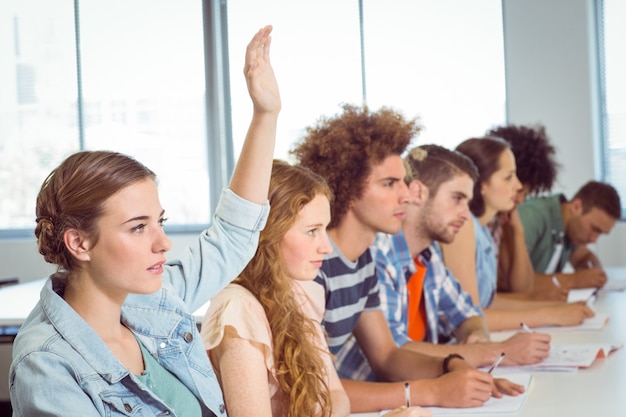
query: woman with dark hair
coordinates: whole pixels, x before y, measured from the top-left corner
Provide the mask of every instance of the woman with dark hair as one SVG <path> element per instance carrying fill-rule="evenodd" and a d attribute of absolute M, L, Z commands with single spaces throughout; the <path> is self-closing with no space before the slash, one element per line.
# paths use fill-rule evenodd
<path fill-rule="evenodd" d="M 479 177 L 474 186 L 474 193 L 470 206 L 473 221 L 465 223 L 452 243 L 441 245 L 446 265 L 460 282 L 464 289 L 471 294 L 475 303 L 483 308 L 490 330 L 518 329 L 521 321 L 532 327 L 548 325 L 566 326 L 579 324 L 586 318 L 594 314 L 585 303 L 573 303 L 529 301 L 523 297 L 507 296 L 496 294 L 497 270 L 497 255 L 498 249 L 489 230 L 488 225 L 498 213 L 511 211 L 515 205 L 517 192 L 521 189 L 521 185 L 516 175 L 516 161 L 509 145 L 501 139 L 493 137 L 468 139 L 457 146 L 456 150 L 468 156 L 475 164 L 479 172 Z"/>
<path fill-rule="evenodd" d="M 236 277 L 254 254 L 269 209 L 267 199 L 277 119 L 282 104 L 269 58 L 271 25 L 259 30 L 247 47 L 244 72 L 254 109 L 251 124 L 229 187 L 223 191 L 211 225 L 179 259 L 166 262 L 165 255 L 172 245 L 162 228 L 165 218 L 158 194 L 155 174 L 133 158 L 114 152 L 79 152 L 69 157 L 45 179 L 37 198 L 35 234 L 40 252 L 48 262 L 58 265 L 58 271 L 50 276 L 41 292 L 40 300 L 22 326 L 15 340 L 10 375 L 10 391 L 14 417 L 62 416 L 143 416 L 172 415 L 193 417 L 225 415 L 220 388 L 198 333 L 193 312 Z"/>
<path fill-rule="evenodd" d="M 229 417 L 280 417 L 347 416 L 350 412 L 350 403 L 335 370 L 321 325 L 324 309 L 324 295 L 322 287 L 313 282 L 324 258 L 332 249 L 325 230 L 330 221 L 330 204 L 332 194 L 324 179 L 306 168 L 275 160 L 270 184 L 269 201 L 271 208 L 266 227 L 261 233 L 257 253 L 236 280 L 212 299 L 202 326 L 202 335 L 204 343 L 223 390 Z M 428 411 L 414 407 L 391 414 L 399 416 L 420 416 L 431 415 Z"/>
<path fill-rule="evenodd" d="M 566 288 L 556 286 L 551 283 L 543 289 L 538 289 L 536 285 L 535 272 L 527 250 L 524 234 L 524 228 L 518 212 L 517 207 L 525 201 L 527 196 L 535 196 L 545 192 L 550 192 L 556 179 L 559 166 L 555 159 L 555 148 L 550 142 L 544 126 L 507 125 L 497 127 L 488 131 L 487 135 L 500 138 L 509 144 L 516 160 L 517 168 L 517 175 L 522 185 L 517 195 L 515 208 L 507 212 L 500 212 L 489 225 L 492 234 L 499 249 L 498 264 L 498 282 L 497 287 L 499 292 L 524 293 L 528 294 L 530 298 L 541 299 L 566 300 L 568 292 Z"/>

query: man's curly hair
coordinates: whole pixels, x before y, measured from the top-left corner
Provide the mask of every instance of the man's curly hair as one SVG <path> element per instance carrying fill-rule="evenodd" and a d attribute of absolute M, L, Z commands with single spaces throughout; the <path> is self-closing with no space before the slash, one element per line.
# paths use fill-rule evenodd
<path fill-rule="evenodd" d="M 407 121 L 399 112 L 385 106 L 375 112 L 371 112 L 367 106 L 359 107 L 344 103 L 342 113 L 331 117 L 320 117 L 315 125 L 306 128 L 306 135 L 291 151 L 300 165 L 310 169 L 325 178 L 335 197 L 331 212 L 332 216 L 329 229 L 336 227 L 348 211 L 351 204 L 362 196 L 366 185 L 366 181 L 373 167 L 383 162 L 388 156 L 397 155 L 401 156 L 413 139 L 423 129 L 416 118 Z"/>
<path fill-rule="evenodd" d="M 556 178 L 559 165 L 555 160 L 555 148 L 550 142 L 543 125 L 530 126 L 518 125 L 507 125 L 488 130 L 487 135 L 501 138 L 509 143 L 516 159 L 517 175 L 522 184 L 529 186 L 529 194 L 534 195 L 544 192 L 549 192 L 552 188 Z"/>

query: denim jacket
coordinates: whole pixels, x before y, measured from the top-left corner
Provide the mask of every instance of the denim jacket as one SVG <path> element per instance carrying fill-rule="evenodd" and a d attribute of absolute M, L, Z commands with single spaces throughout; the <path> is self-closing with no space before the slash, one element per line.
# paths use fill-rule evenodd
<path fill-rule="evenodd" d="M 50 276 L 41 292 L 40 300 L 22 326 L 15 340 L 9 380 L 13 417 L 62 416 L 176 416 L 174 410 L 170 409 L 118 361 L 101 338 L 61 297 L 66 282 L 61 271 Z M 211 226 L 179 259 L 167 262 L 163 276 L 162 288 L 151 295 L 128 295 L 122 308 L 122 321 L 155 358 L 189 388 L 200 401 L 204 416 L 225 416 L 224 403 L 219 385 L 199 335 L 192 312 L 199 308 L 240 273 L 256 251 L 260 230 L 265 226 L 269 205 L 259 205 L 246 201 L 227 189 L 223 192 Z"/>

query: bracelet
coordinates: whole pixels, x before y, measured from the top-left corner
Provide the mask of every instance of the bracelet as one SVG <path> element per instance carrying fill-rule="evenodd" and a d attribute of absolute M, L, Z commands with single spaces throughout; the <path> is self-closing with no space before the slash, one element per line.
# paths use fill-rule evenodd
<path fill-rule="evenodd" d="M 443 369 L 443 374 L 446 374 L 450 372 L 449 365 L 449 363 L 452 359 L 457 358 L 463 360 L 465 359 L 460 355 L 455 353 L 453 353 L 444 358 L 443 362 L 442 371 Z"/>

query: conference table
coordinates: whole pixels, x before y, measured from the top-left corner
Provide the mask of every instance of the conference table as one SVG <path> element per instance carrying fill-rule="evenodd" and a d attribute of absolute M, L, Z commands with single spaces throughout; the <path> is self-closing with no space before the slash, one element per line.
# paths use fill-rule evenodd
<path fill-rule="evenodd" d="M 446 413 L 445 416 L 485 416 L 498 417 L 502 416 L 539 417 L 589 417 L 594 416 L 611 417 L 626 416 L 626 352 L 623 347 L 611 353 L 608 357 L 595 360 L 590 367 L 570 372 L 560 371 L 530 371 L 532 379 L 521 408 L 515 413 L 481 413 L 479 409 L 468 409 L 461 413 Z M 546 330 L 552 337 L 552 343 L 565 345 L 576 344 L 591 344 L 624 345 L 626 341 L 626 291 L 599 291 L 592 308 L 599 314 L 604 313 L 610 317 L 607 323 L 601 330 L 588 330 L 570 331 L 563 329 Z M 626 280 L 626 268 L 607 268 L 607 273 L 610 282 L 614 280 Z M 378 417 L 380 413 L 353 413 L 350 417 Z M 512 333 L 504 332 L 501 334 L 495 333 L 491 336 L 495 340 L 501 340 Z M 506 367 L 498 367 L 499 374 L 506 373 Z"/>
<path fill-rule="evenodd" d="M 605 358 L 595 360 L 590 367 L 571 372 L 555 371 L 531 371 L 532 379 L 521 408 L 516 413 L 494 414 L 481 414 L 480 409 L 466 410 L 461 414 L 445 414 L 449 415 L 474 415 L 536 417 L 626 416 L 626 353 L 622 347 Z M 579 344 L 596 343 L 616 345 L 623 345 L 626 341 L 626 291 L 603 291 L 599 292 L 593 306 L 596 313 L 606 313 L 609 317 L 607 324 L 599 330 L 570 331 L 561 329 L 547 330 L 552 336 L 552 344 Z M 6 287 L 0 289 L 0 335 L 4 335 L 5 344 L 11 340 L 28 313 L 37 302 L 43 281 L 40 280 Z M 607 268 L 609 282 L 617 280 L 626 282 L 626 267 L 624 268 Z M 351 414 L 351 417 L 378 417 L 380 412 Z M 496 334 L 492 335 L 496 339 L 506 337 L 506 333 Z M 199 320 L 205 308 L 201 308 L 195 314 Z M 506 372 L 506 367 L 498 367 L 498 373 Z"/>

